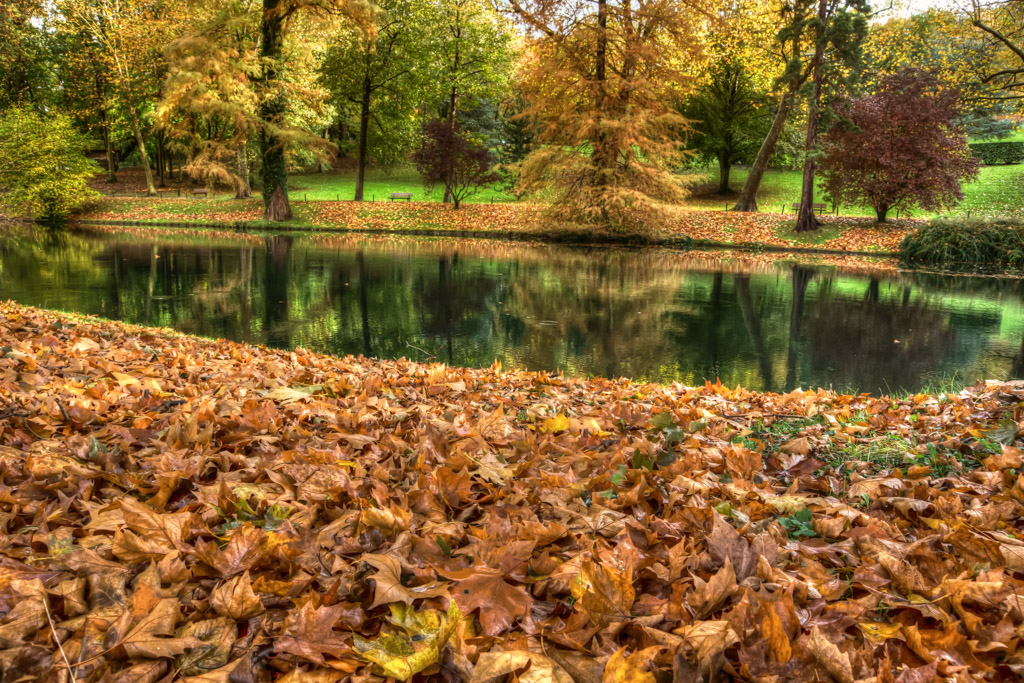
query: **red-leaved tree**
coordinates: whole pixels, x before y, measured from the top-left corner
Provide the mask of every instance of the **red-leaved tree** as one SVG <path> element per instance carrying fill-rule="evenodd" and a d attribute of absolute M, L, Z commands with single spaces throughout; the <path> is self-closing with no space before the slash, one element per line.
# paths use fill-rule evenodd
<path fill-rule="evenodd" d="M 488 149 L 474 140 L 457 124 L 453 126 L 448 121 L 436 120 L 425 124 L 423 131 L 423 141 L 412 157 L 428 188 L 438 183 L 450 189 L 454 208 L 458 209 L 465 198 L 475 193 L 481 187 L 497 182 L 498 176 L 492 169 L 495 159 Z"/>
<path fill-rule="evenodd" d="M 886 77 L 875 92 L 840 104 L 837 108 L 840 118 L 825 137 L 820 171 L 825 179 L 825 188 L 836 203 L 872 206 L 880 222 L 885 222 L 888 212 L 894 209 L 906 210 L 916 207 L 931 211 L 953 208 L 963 197 L 961 183 L 977 177 L 978 163 L 969 150 L 966 133 L 958 122 L 960 112 L 958 92 L 944 84 L 930 72 L 909 68 Z"/>

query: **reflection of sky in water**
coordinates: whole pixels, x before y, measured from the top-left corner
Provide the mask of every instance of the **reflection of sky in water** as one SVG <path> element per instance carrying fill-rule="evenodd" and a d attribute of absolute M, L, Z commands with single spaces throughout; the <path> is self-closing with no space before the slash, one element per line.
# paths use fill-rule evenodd
<path fill-rule="evenodd" d="M 779 390 L 797 386 L 833 386 L 838 389 L 916 389 L 956 377 L 964 381 L 1019 376 L 1024 368 L 1024 285 L 1018 280 L 907 274 L 872 277 L 831 268 L 796 267 L 784 262 L 745 270 L 733 263 L 664 250 L 579 249 L 480 241 L 290 237 L 205 238 L 190 234 L 153 237 L 114 233 L 51 233 L 16 228 L 0 239 L 0 296 L 35 305 L 176 328 L 186 332 L 285 347 L 303 347 L 326 352 L 437 360 L 458 365 L 485 366 L 498 359 L 507 367 L 563 371 L 574 376 L 627 376 L 692 384 L 719 378 L 726 384 Z"/>

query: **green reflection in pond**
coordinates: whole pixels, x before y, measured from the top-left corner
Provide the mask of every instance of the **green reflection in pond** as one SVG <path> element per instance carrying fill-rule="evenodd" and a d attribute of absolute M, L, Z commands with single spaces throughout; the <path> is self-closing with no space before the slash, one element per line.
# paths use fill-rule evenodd
<path fill-rule="evenodd" d="M 179 329 L 185 332 L 287 348 L 302 347 L 331 353 L 436 360 L 456 365 L 485 366 L 498 359 L 507 367 L 695 384 L 718 378 L 725 384 L 772 390 L 817 386 L 870 391 L 915 390 L 953 376 L 969 382 L 982 378 L 1003 379 L 1024 374 L 1024 286 L 1019 280 L 908 274 L 867 275 L 835 268 L 802 266 L 783 262 L 755 267 L 667 250 L 580 249 L 487 241 L 336 236 L 224 235 L 213 233 L 72 230 L 60 232 L 10 226 L 0 229 L 0 295 L 27 304 Z"/>

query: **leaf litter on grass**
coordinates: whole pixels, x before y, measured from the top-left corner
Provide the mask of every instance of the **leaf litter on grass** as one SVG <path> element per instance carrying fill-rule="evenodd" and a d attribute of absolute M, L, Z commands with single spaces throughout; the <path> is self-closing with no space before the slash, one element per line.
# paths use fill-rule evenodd
<path fill-rule="evenodd" d="M 2 304 L 0 329 L 0 665 L 5 680 L 184 681 L 504 681 L 830 680 L 839 681 L 1007 680 L 1024 676 L 1024 571 L 1021 383 L 984 383 L 955 394 L 878 397 L 817 391 L 758 393 L 711 384 L 700 387 L 642 385 L 623 380 L 571 380 L 555 375 L 278 351 Z"/>
<path fill-rule="evenodd" d="M 468 204 L 457 210 L 438 202 L 398 202 L 309 201 L 294 203 L 296 214 L 303 222 L 303 229 L 338 228 L 356 231 L 428 232 L 552 237 L 548 231 L 539 230 L 538 218 L 544 206 L 530 203 L 502 204 Z M 888 253 L 897 253 L 902 238 L 920 223 L 911 219 L 879 224 L 862 217 L 822 217 L 826 232 L 801 235 L 791 231 L 792 215 L 680 209 L 673 212 L 674 220 L 649 238 L 669 241 L 685 238 L 716 243 Z M 100 201 L 76 218 L 80 219 L 167 222 L 188 221 L 266 226 L 261 223 L 262 210 L 257 200 L 202 202 L 179 200 L 138 199 Z"/>

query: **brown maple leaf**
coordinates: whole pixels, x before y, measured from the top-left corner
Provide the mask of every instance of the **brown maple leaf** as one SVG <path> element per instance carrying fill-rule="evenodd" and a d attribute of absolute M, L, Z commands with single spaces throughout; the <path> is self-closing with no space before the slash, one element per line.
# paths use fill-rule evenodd
<path fill-rule="evenodd" d="M 372 609 L 380 605 L 393 602 L 402 602 L 411 605 L 413 601 L 419 598 L 440 597 L 448 597 L 448 590 L 443 584 L 435 583 L 409 587 L 402 583 L 402 562 L 397 558 L 389 555 L 365 554 L 360 558 L 375 567 L 378 571 L 368 577 L 375 581 L 374 600 L 369 609 Z"/>
<path fill-rule="evenodd" d="M 496 636 L 508 630 L 517 618 L 524 618 L 529 614 L 533 603 L 533 598 L 527 591 L 504 580 L 504 575 L 502 571 L 485 567 L 476 567 L 468 569 L 444 572 L 443 576 L 456 581 L 451 594 L 464 615 L 477 609 L 481 625 L 487 635 Z"/>

